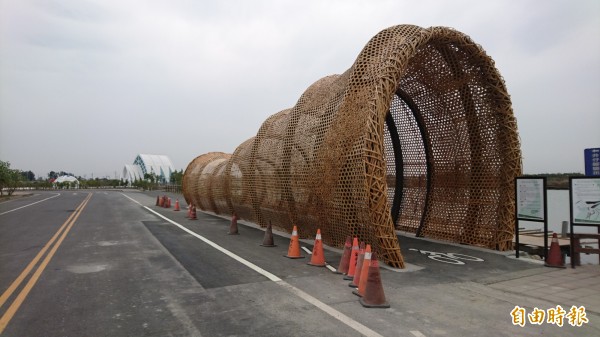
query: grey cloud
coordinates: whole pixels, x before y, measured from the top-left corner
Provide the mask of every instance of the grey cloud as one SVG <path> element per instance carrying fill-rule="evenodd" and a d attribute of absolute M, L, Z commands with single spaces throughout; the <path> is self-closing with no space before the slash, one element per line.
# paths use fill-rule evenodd
<path fill-rule="evenodd" d="M 139 153 L 168 154 L 178 170 L 198 155 L 210 151 L 234 152 L 236 146 L 255 134 L 261 124 L 269 115 L 293 106 L 306 88 L 324 76 L 345 71 L 371 37 L 384 28 L 399 24 L 452 27 L 470 36 L 488 52 L 505 78 L 519 125 L 526 172 L 560 172 L 583 171 L 583 148 L 600 146 L 597 129 L 600 85 L 600 43 L 596 37 L 600 29 L 599 2 L 595 1 L 399 1 L 203 1 L 185 0 L 163 1 L 24 1 L 0 3 L 0 159 L 10 161 L 16 167 L 44 175 L 51 170 L 65 170 L 81 175 L 112 176 Z"/>

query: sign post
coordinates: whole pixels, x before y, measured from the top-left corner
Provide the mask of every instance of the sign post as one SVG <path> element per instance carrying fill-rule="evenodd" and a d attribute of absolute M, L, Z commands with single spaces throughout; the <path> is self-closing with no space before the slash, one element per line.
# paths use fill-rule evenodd
<path fill-rule="evenodd" d="M 546 194 L 546 178 L 533 178 L 517 177 L 515 181 L 515 199 L 516 203 L 515 212 L 515 228 L 516 258 L 519 258 L 519 220 L 539 222 L 543 222 L 544 226 L 544 261 L 547 258 L 548 242 L 547 209 Z"/>

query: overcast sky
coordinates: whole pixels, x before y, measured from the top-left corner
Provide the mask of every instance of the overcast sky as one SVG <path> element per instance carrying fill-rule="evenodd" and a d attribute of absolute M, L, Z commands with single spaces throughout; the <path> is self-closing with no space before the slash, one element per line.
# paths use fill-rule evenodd
<path fill-rule="evenodd" d="M 255 135 L 264 120 L 278 111 L 292 107 L 307 87 L 324 76 L 341 73 L 349 68 L 370 38 L 387 27 L 400 24 L 452 27 L 470 36 L 494 59 L 511 96 L 521 138 L 525 173 L 584 172 L 583 149 L 600 146 L 600 0 L 413 1 L 325 1 L 307 1 L 89 0 L 0 0 L 0 160 L 10 161 L 12 168 L 31 170 L 38 176 L 54 171 L 65 170 L 84 177 L 120 176 L 124 165 L 132 163 L 138 153 L 169 155 L 177 169 L 183 169 L 198 155 L 213 151 L 232 153 L 239 144 Z"/>

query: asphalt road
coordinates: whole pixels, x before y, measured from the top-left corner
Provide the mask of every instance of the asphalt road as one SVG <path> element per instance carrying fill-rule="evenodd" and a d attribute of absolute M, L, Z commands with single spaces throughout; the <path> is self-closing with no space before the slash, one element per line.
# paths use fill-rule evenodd
<path fill-rule="evenodd" d="M 503 255 L 465 247 L 445 245 L 403 237 L 401 243 L 409 268 L 401 272 L 381 269 L 386 296 L 391 305 L 390 309 L 366 309 L 362 307 L 346 281 L 326 268 L 307 266 L 310 256 L 295 261 L 285 258 L 289 242 L 288 237 L 275 235 L 276 248 L 260 247 L 264 234 L 263 230 L 239 224 L 240 235 L 227 235 L 230 221 L 213 215 L 198 213 L 198 220 L 192 221 L 185 218 L 185 213 L 154 206 L 156 193 L 81 190 L 77 191 L 37 192 L 33 196 L 0 203 L 0 290 L 4 299 L 0 309 L 0 330 L 3 336 L 326 336 L 487 336 L 492 330 L 497 336 L 540 335 L 590 336 L 599 332 L 596 315 L 588 327 L 554 330 L 550 327 L 524 329 L 511 325 L 509 311 L 517 304 L 525 306 L 549 306 L 549 302 L 539 303 L 487 288 L 485 284 L 520 274 L 533 274 L 540 271 L 539 265 L 510 260 Z M 340 258 L 340 251 L 326 249 L 324 258 L 336 268 Z M 430 259 L 432 252 L 452 253 L 451 259 L 444 261 Z M 309 240 L 301 244 L 311 249 Z"/>

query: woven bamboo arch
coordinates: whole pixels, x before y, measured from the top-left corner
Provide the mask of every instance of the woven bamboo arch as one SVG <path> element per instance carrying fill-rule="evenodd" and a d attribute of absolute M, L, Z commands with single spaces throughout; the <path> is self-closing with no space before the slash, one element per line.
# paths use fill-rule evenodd
<path fill-rule="evenodd" d="M 389 27 L 373 37 L 360 53 L 352 67 L 342 74 L 329 76 L 317 81 L 306 90 L 293 108 L 274 114 L 263 123 L 256 136 L 242 143 L 233 154 L 210 153 L 199 156 L 189 164 L 184 175 L 183 189 L 186 200 L 203 210 L 221 214 L 233 214 L 263 226 L 269 224 L 289 232 L 297 224 L 300 237 L 311 238 L 320 227 L 325 244 L 342 247 L 347 236 L 356 236 L 372 245 L 380 257 L 390 265 L 403 268 L 404 264 L 395 229 L 412 232 L 422 236 L 501 250 L 512 249 L 514 204 L 513 179 L 521 173 L 521 154 L 516 122 L 505 85 L 491 58 L 467 36 L 453 29 L 442 27 L 423 28 L 410 25 Z"/>

